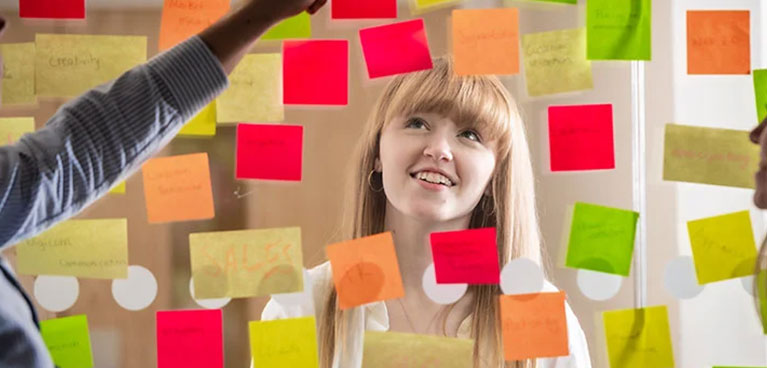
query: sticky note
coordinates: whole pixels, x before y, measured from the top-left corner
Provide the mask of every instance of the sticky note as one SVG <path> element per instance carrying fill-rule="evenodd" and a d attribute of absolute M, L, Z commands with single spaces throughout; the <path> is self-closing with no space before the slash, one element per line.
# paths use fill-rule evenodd
<path fill-rule="evenodd" d="M 550 167 L 552 172 L 565 171 L 575 171 L 609 169 L 615 169 L 612 105 L 608 104 L 592 105 L 550 106 L 548 112 Z"/>
<path fill-rule="evenodd" d="M 411 11 L 416 14 L 439 9 L 455 5 L 461 0 L 410 0 Z"/>
<path fill-rule="evenodd" d="M 408 21 L 361 29 L 359 35 L 368 72 L 369 78 L 376 78 L 432 68 L 432 61 L 424 25 L 423 18 Z"/>
<path fill-rule="evenodd" d="M 77 96 L 94 87 L 117 78 L 126 71 L 133 67 L 146 61 L 146 54 L 147 42 L 146 37 L 134 36 L 107 36 L 63 34 L 36 34 L 36 48 L 35 79 L 37 95 L 45 97 L 68 97 Z"/>
<path fill-rule="evenodd" d="M 19 274 L 36 275 L 56 275 L 73 276 L 86 278 L 109 279 L 127 278 L 128 272 L 128 254 L 127 219 L 99 219 L 97 220 L 70 220 L 57 225 L 38 236 L 19 243 L 17 247 L 17 266 Z"/>
<path fill-rule="evenodd" d="M 298 39 L 306 39 L 311 38 L 311 18 L 309 14 L 305 12 L 303 12 L 295 16 L 285 19 L 269 30 L 259 39 L 264 40 L 275 40 Z"/>
<path fill-rule="evenodd" d="M 36 18 L 59 19 L 85 19 L 85 0 L 19 0 L 19 18 Z"/>
<path fill-rule="evenodd" d="M 464 339 L 406 333 L 369 331 L 365 331 L 363 346 L 363 357 L 362 366 L 366 368 L 388 368 L 392 367 L 405 368 L 439 367 L 444 368 L 460 368 L 471 367 L 473 363 L 473 355 L 474 341 L 470 339 Z"/>
<path fill-rule="evenodd" d="M 555 292 L 553 293 L 545 293 L 514 295 L 500 295 L 500 301 L 504 354 L 506 361 L 537 358 L 564 356 L 569 356 L 568 333 L 565 309 L 565 292 Z"/>
<path fill-rule="evenodd" d="M 757 124 L 761 123 L 767 116 L 767 69 L 758 69 L 753 71 L 753 79 L 756 103 L 757 115 Z"/>
<path fill-rule="evenodd" d="M 576 202 L 573 209 L 572 219 L 568 241 L 568 247 L 565 265 L 572 268 L 583 269 L 625 276 L 629 276 L 633 251 L 636 227 L 639 213 L 632 211 L 586 203 Z"/>
<path fill-rule="evenodd" d="M 587 58 L 591 60 L 651 60 L 651 0 L 590 0 L 586 2 L 587 21 Z"/>
<path fill-rule="evenodd" d="M 253 321 L 249 323 L 250 344 L 254 367 L 265 368 L 298 367 L 312 368 L 318 366 L 318 348 L 315 317 L 310 317 L 286 319 L 267 321 Z"/>
<path fill-rule="evenodd" d="M 109 193 L 114 194 L 125 194 L 126 192 L 126 182 L 122 182 L 112 188 L 109 192 Z"/>
<path fill-rule="evenodd" d="M 303 134 L 303 127 L 290 125 L 261 125 L 239 124 L 237 128 L 236 155 L 236 178 L 243 179 L 278 180 L 291 181 L 300 181 L 302 176 Z"/>
<path fill-rule="evenodd" d="M 331 3 L 331 19 L 372 19 L 393 18 L 397 18 L 397 4 L 396 0 L 336 0 Z"/>
<path fill-rule="evenodd" d="M 195 290 L 195 296 L 200 299 L 221 298 L 225 297 L 236 298 L 259 296 L 302 291 L 303 285 L 301 229 L 296 227 L 200 233 L 189 234 L 191 267 Z"/>
<path fill-rule="evenodd" d="M 490 74 L 500 74 L 507 75 L 519 73 L 519 37 L 518 8 L 498 8 L 496 9 L 470 9 L 454 10 L 452 14 L 452 41 L 455 66 L 455 73 L 459 75 Z"/>
<path fill-rule="evenodd" d="M 162 12 L 161 25 L 159 39 L 159 50 L 163 51 L 170 48 L 203 30 L 214 23 L 229 11 L 230 4 L 230 0 L 165 0 Z"/>
<path fill-rule="evenodd" d="M 14 117 L 10 118 L 0 118 L 0 145 L 6 145 L 15 143 L 25 134 L 30 133 L 35 131 L 35 122 L 34 117 Z"/>
<path fill-rule="evenodd" d="M 437 283 L 496 284 L 500 283 L 500 273 L 498 249 L 496 242 L 496 228 L 482 228 L 456 231 L 430 233 L 430 240 Z"/>
<path fill-rule="evenodd" d="M 718 281 L 748 276 L 752 274 L 756 263 L 757 253 L 756 245 L 753 234 L 748 210 L 688 222 L 687 224 L 698 282 L 702 284 Z"/>
<path fill-rule="evenodd" d="M 330 245 L 325 248 L 332 267 L 333 279 L 339 299 L 340 309 L 346 309 L 373 302 L 404 297 L 404 291 L 399 270 L 393 239 L 390 232 L 375 235 Z"/>
<path fill-rule="evenodd" d="M 147 213 L 149 223 L 157 223 L 209 219 L 214 217 L 214 209 L 208 158 L 207 153 L 156 158 L 148 161 L 143 165 L 142 170 Z"/>
<path fill-rule="evenodd" d="M 219 308 L 215 310 L 194 310 L 160 311 L 156 312 L 157 360 L 157 368 L 223 368 L 224 364 L 223 343 L 222 312 Z"/>
<path fill-rule="evenodd" d="M 35 43 L 0 44 L 0 53 L 2 56 L 3 67 L 2 82 L 2 105 L 32 104 L 36 103 L 35 82 Z"/>
<path fill-rule="evenodd" d="M 655 306 L 646 308 L 621 310 L 604 312 L 603 319 L 610 367 L 618 368 L 674 367 L 673 352 L 668 317 L 668 312 L 666 306 Z"/>
<path fill-rule="evenodd" d="M 216 132 L 217 118 L 217 109 L 216 101 L 213 101 L 205 107 L 183 126 L 178 135 L 183 136 L 210 137 L 215 136 Z"/>
<path fill-rule="evenodd" d="M 751 69 L 750 58 L 750 11 L 687 11 L 687 58 L 688 74 L 750 74 Z"/>
<path fill-rule="evenodd" d="M 665 130 L 663 179 L 670 181 L 677 181 L 719 185 L 746 188 L 754 188 L 754 171 L 758 166 L 760 148 L 749 140 L 749 132 L 737 130 L 667 124 Z"/>
<path fill-rule="evenodd" d="M 46 320 L 40 322 L 40 333 L 55 365 L 64 368 L 74 367 L 81 368 L 90 368 L 94 366 L 87 318 L 85 314 Z"/>
<path fill-rule="evenodd" d="M 348 101 L 348 71 L 349 67 L 348 40 L 312 40 L 308 41 L 283 41 L 283 72 L 284 94 L 283 100 L 285 104 L 331 105 L 346 105 Z"/>
<path fill-rule="evenodd" d="M 258 122 L 278 122 L 284 120 L 284 106 L 282 100 L 282 55 L 277 54 L 250 54 L 245 56 L 235 68 L 229 78 L 230 86 L 217 98 L 217 123 Z"/>
<path fill-rule="evenodd" d="M 586 59 L 586 33 L 584 28 L 528 34 L 523 36 L 523 47 L 526 85 L 529 96 L 538 96 L 592 89 L 593 85 L 591 62 Z"/>

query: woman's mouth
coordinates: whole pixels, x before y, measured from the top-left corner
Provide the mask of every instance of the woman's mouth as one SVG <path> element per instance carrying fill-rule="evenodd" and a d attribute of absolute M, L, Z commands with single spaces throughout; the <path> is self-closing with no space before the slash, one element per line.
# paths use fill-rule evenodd
<path fill-rule="evenodd" d="M 439 173 L 428 171 L 421 171 L 416 173 L 410 174 L 413 178 L 430 184 L 441 185 L 447 187 L 452 187 L 454 184 L 449 178 Z"/>

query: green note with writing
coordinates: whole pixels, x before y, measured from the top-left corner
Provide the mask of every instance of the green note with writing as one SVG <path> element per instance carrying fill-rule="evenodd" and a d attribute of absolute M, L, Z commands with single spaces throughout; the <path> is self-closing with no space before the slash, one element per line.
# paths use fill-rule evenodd
<path fill-rule="evenodd" d="M 767 69 L 758 69 L 753 71 L 753 78 L 755 94 L 757 113 L 757 123 L 759 123 L 767 117 Z"/>
<path fill-rule="evenodd" d="M 644 308 L 603 312 L 603 319 L 610 367 L 631 368 L 674 368 L 674 361 L 667 306 L 657 306 Z"/>
<path fill-rule="evenodd" d="M 54 364 L 61 368 L 90 368 L 94 366 L 87 318 L 85 314 L 41 321 L 40 326 L 40 332 L 44 342 L 50 353 L 53 360 Z"/>
<path fill-rule="evenodd" d="M 757 253 L 756 244 L 754 239 L 749 211 L 748 210 L 688 222 L 687 224 L 698 283 L 703 284 L 718 281 L 748 276 L 752 274 L 756 263 Z"/>
<path fill-rule="evenodd" d="M 587 20 L 587 58 L 591 60 L 651 60 L 651 0 L 588 0 L 586 4 Z"/>

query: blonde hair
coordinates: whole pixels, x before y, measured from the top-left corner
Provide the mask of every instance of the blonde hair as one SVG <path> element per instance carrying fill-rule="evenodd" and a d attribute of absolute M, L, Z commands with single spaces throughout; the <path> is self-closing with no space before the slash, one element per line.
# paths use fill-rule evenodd
<path fill-rule="evenodd" d="M 501 82 L 494 76 L 458 76 L 454 73 L 452 60 L 448 58 L 435 59 L 433 69 L 397 76 L 388 85 L 374 107 L 352 161 L 351 175 L 347 192 L 352 195 L 347 199 L 340 235 L 343 239 L 353 239 L 383 232 L 386 203 L 384 192 L 372 190 L 369 179 L 376 188 L 382 187 L 380 174 L 369 177 L 379 153 L 379 139 L 384 126 L 395 117 L 421 112 L 437 113 L 450 118 L 458 124 L 470 124 L 479 129 L 491 140 L 497 140 L 496 167 L 491 182 L 491 195 L 483 197 L 472 213 L 469 228 L 496 227 L 499 259 L 502 266 L 517 257 L 525 257 L 541 264 L 542 252 L 534 195 L 534 182 L 525 130 L 516 104 Z M 470 288 L 474 298 L 471 306 L 472 316 L 472 336 L 475 340 L 474 353 L 474 367 L 535 367 L 535 360 L 504 362 L 498 297 L 501 293 L 498 285 L 477 285 Z M 350 327 L 348 321 L 354 310 L 341 311 L 336 305 L 337 296 L 331 281 L 326 287 L 328 296 L 319 320 L 320 361 L 323 368 L 332 368 L 337 339 L 344 343 Z"/>

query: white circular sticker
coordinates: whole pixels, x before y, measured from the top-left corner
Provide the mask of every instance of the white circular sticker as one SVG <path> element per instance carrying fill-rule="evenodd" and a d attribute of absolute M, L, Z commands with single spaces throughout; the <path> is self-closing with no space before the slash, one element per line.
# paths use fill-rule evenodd
<path fill-rule="evenodd" d="M 507 295 L 532 294 L 541 292 L 544 284 L 544 276 L 541 267 L 535 262 L 527 258 L 517 258 L 505 265 L 500 275 L 500 285 L 503 293 Z"/>
<path fill-rule="evenodd" d="M 616 295 L 620 289 L 623 281 L 622 276 L 582 269 L 579 269 L 577 275 L 577 283 L 582 294 L 591 300 L 600 301 L 608 300 Z"/>
<path fill-rule="evenodd" d="M 141 310 L 149 306 L 156 298 L 158 287 L 156 279 L 149 270 L 141 266 L 134 265 L 128 267 L 128 279 L 117 279 L 112 282 L 112 293 L 115 300 L 119 305 L 125 309 L 133 311 Z"/>
<path fill-rule="evenodd" d="M 76 277 L 68 276 L 51 276 L 41 275 L 36 278 L 34 282 L 34 294 L 35 298 L 42 308 L 51 312 L 62 312 L 72 307 L 79 297 L 79 283 Z"/>
<path fill-rule="evenodd" d="M 664 278 L 666 289 L 675 297 L 679 299 L 687 299 L 695 297 L 703 290 L 703 286 L 698 283 L 693 260 L 690 256 L 681 256 L 672 260 L 666 267 Z"/>
<path fill-rule="evenodd" d="M 741 282 L 743 287 L 748 294 L 753 296 L 754 292 L 753 285 L 755 277 L 753 276 L 747 276 L 741 278 Z"/>
<path fill-rule="evenodd" d="M 204 308 L 209 309 L 220 309 L 227 305 L 231 300 L 229 297 L 225 298 L 198 299 L 195 296 L 194 287 L 194 283 L 193 278 L 190 278 L 189 287 L 190 294 L 193 299 L 195 303 Z"/>
<path fill-rule="evenodd" d="M 453 303 L 457 301 L 466 293 L 469 284 L 437 284 L 434 265 L 432 262 L 426 269 L 423 275 L 422 282 L 422 286 L 426 295 L 436 303 L 445 305 Z"/>
<path fill-rule="evenodd" d="M 276 302 L 284 306 L 313 305 L 313 293 L 312 289 L 313 285 L 311 278 L 307 270 L 304 267 L 303 272 L 303 291 L 291 293 L 273 294 L 271 296 Z"/>

